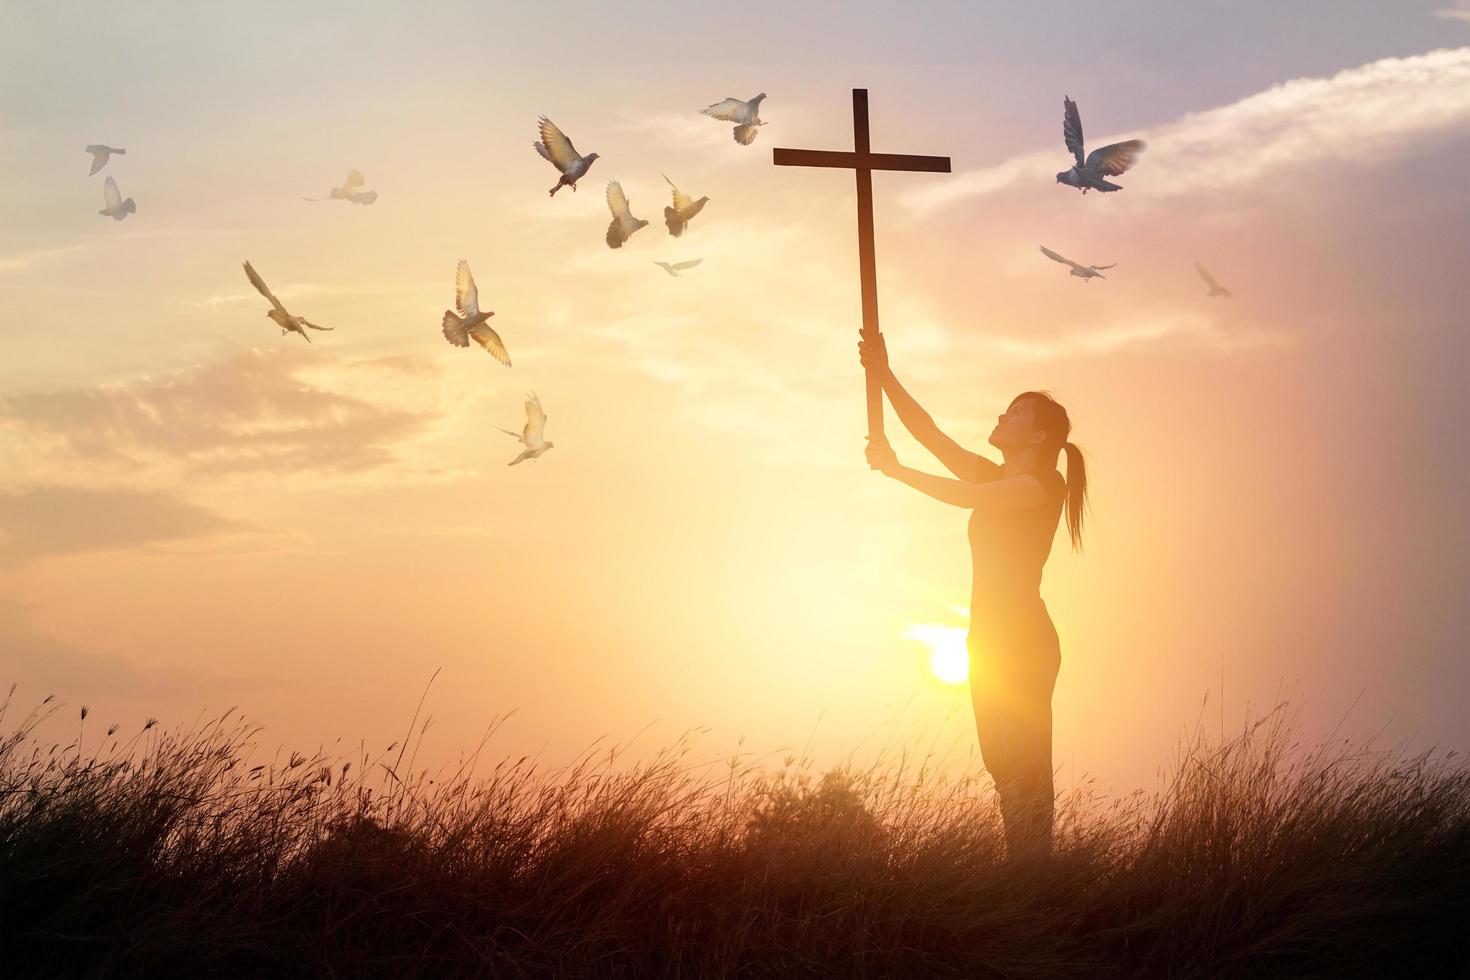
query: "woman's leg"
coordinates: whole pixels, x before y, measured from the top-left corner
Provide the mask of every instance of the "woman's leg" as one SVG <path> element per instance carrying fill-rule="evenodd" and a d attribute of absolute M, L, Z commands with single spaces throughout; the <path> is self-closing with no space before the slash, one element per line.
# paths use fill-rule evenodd
<path fill-rule="evenodd" d="M 1050 850 L 1054 806 L 1051 700 L 1060 661 L 1054 630 L 1047 618 L 1044 629 L 1028 630 L 1030 642 L 997 644 L 990 649 L 971 649 L 971 688 L 977 731 L 983 760 L 994 781 L 1001 808 L 1010 853 Z"/>

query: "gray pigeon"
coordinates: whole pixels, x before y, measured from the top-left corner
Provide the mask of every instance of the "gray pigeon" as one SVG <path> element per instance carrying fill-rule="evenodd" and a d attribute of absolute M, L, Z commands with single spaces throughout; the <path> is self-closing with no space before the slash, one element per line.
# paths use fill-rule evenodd
<path fill-rule="evenodd" d="M 613 217 L 608 228 L 605 238 L 607 245 L 614 249 L 620 248 L 635 232 L 648 224 L 647 220 L 635 218 L 631 213 L 628 201 L 618 181 L 613 179 L 608 185 L 606 193 L 607 202 Z"/>
<path fill-rule="evenodd" d="M 687 225 L 703 208 L 709 199 L 706 195 L 696 201 L 682 192 L 664 174 L 664 178 L 671 188 L 673 205 L 664 209 L 665 221 L 671 236 L 679 238 Z"/>
<path fill-rule="evenodd" d="M 654 263 L 665 270 L 670 276 L 677 277 L 681 277 L 681 271 L 695 267 L 701 263 L 703 259 L 694 259 L 671 264 L 666 262 L 656 261 Z"/>
<path fill-rule="evenodd" d="M 701 113 L 719 120 L 736 123 L 733 133 L 734 140 L 743 145 L 750 145 L 757 135 L 757 127 L 765 124 L 759 117 L 759 107 L 766 94 L 761 93 L 748 101 L 743 101 L 733 98 L 727 98 L 702 110 Z"/>
<path fill-rule="evenodd" d="M 1110 145 L 1094 150 L 1084 158 L 1084 142 L 1082 126 L 1076 103 L 1064 96 L 1064 139 L 1067 149 L 1073 153 L 1076 163 L 1070 170 L 1056 174 L 1056 181 L 1081 189 L 1084 195 L 1089 188 L 1106 192 L 1121 190 L 1121 186 L 1108 181 L 1103 178 L 1121 175 L 1134 165 L 1138 156 L 1147 146 L 1142 140 L 1130 140 Z"/>
<path fill-rule="evenodd" d="M 1220 297 L 1229 298 L 1233 295 L 1231 291 L 1219 284 L 1204 266 L 1197 261 L 1195 265 L 1197 272 L 1209 288 L 1208 297 Z"/>
<path fill-rule="evenodd" d="M 1083 266 L 1066 258 L 1044 246 L 1040 246 L 1041 252 L 1053 260 L 1071 267 L 1070 275 L 1083 278 L 1085 283 L 1092 278 L 1106 278 L 1099 270 L 1113 268 L 1117 263 L 1099 266 L 1095 265 Z"/>
<path fill-rule="evenodd" d="M 97 212 L 101 215 L 111 217 L 118 221 L 123 221 L 127 214 L 136 212 L 136 207 L 132 198 L 122 199 L 119 189 L 114 179 L 110 176 L 105 179 L 104 188 L 104 199 L 105 207 Z"/>
<path fill-rule="evenodd" d="M 379 194 L 375 191 L 360 191 L 359 189 L 365 182 L 365 176 L 360 172 L 354 169 L 349 172 L 343 186 L 331 189 L 328 199 L 322 199 L 303 197 L 306 201 L 339 200 L 347 200 L 356 205 L 370 205 L 376 201 Z"/>
<path fill-rule="evenodd" d="M 308 327 L 315 330 L 326 331 L 334 329 L 317 325 L 301 317 L 290 314 L 269 288 L 247 260 L 242 264 L 249 280 L 260 293 L 272 303 L 272 309 L 265 315 L 281 327 L 283 336 L 288 332 L 297 332 L 310 343 L 311 339 L 304 328 Z"/>
<path fill-rule="evenodd" d="M 85 146 L 85 152 L 92 154 L 93 160 L 89 172 L 89 176 L 94 175 L 106 165 L 112 154 L 124 155 L 127 150 L 99 144 Z"/>
<path fill-rule="evenodd" d="M 575 193 L 577 180 L 584 176 L 598 156 L 595 152 L 580 157 L 571 142 L 545 115 L 538 117 L 538 130 L 542 140 L 533 142 L 533 146 L 542 157 L 553 164 L 562 173 L 558 183 L 551 188 L 548 196 L 553 196 L 560 187 L 569 185 Z"/>
<path fill-rule="evenodd" d="M 528 392 L 528 400 L 524 403 L 527 419 L 522 433 L 518 434 L 510 430 L 499 429 L 517 439 L 526 447 L 523 451 L 507 465 L 515 465 L 526 459 L 537 459 L 549 449 L 554 447 L 554 443 L 544 440 L 544 430 L 547 417 L 537 397 L 534 392 Z"/>

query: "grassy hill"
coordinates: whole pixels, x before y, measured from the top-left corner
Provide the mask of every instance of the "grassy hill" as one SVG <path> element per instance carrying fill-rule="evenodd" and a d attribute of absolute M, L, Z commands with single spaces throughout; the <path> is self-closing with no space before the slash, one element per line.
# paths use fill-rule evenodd
<path fill-rule="evenodd" d="M 641 766 L 619 770 L 605 750 L 559 771 L 541 772 L 524 758 L 493 765 L 475 755 L 458 772 L 416 773 L 400 744 L 375 757 L 253 759 L 254 728 L 224 719 L 190 731 L 88 732 L 80 718 L 78 745 L 41 746 L 34 735 L 50 704 L 0 729 L 0 969 L 4 976 L 621 977 L 1470 977 L 1470 771 L 1454 753 L 1408 757 L 1341 743 L 1302 749 L 1277 711 L 1224 745 L 1195 741 L 1180 748 L 1164 791 L 1107 801 L 1084 789 L 1059 800 L 1057 846 L 1051 859 L 1008 859 L 987 781 L 941 779 L 925 759 L 815 775 L 793 760 L 774 772 L 732 760 L 721 772 L 689 765 L 686 739 Z"/>

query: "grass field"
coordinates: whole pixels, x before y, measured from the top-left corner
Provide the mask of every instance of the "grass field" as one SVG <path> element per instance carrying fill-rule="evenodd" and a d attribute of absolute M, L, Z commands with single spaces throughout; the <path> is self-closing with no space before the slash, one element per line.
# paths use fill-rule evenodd
<path fill-rule="evenodd" d="M 543 773 L 526 759 L 489 762 L 480 747 L 458 771 L 416 772 L 407 744 L 352 758 L 255 756 L 256 729 L 227 717 L 189 731 L 103 731 L 73 707 L 78 742 L 44 747 L 35 734 L 54 702 L 17 719 L 8 699 L 0 716 L 0 976 L 625 977 L 1470 977 L 1470 771 L 1454 753 L 1407 756 L 1334 741 L 1307 748 L 1295 743 L 1287 711 L 1274 711 L 1223 745 L 1197 738 L 1176 750 L 1165 789 L 1109 801 L 1083 789 L 1059 799 L 1056 851 L 1050 859 L 1007 860 L 998 816 L 984 777 L 943 780 L 929 761 L 900 753 L 887 764 L 815 774 L 793 758 L 777 771 L 732 760 L 721 769 L 690 765 L 687 738 L 640 766 L 624 767 L 605 750 L 589 750 L 576 765 Z"/>

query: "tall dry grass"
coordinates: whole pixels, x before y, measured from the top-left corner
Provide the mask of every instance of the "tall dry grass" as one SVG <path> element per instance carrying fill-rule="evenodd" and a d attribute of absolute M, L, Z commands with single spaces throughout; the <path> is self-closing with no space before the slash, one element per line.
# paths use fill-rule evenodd
<path fill-rule="evenodd" d="M 645 764 L 619 769 L 615 753 L 591 749 L 570 767 L 544 772 L 524 757 L 476 775 L 485 742 L 455 772 L 416 772 L 407 743 L 353 758 L 291 755 L 253 764 L 256 730 L 228 715 L 194 730 L 110 732 L 84 752 L 85 717 L 74 745 L 42 747 L 34 736 L 51 703 L 12 723 L 0 707 L 0 973 L 6 976 L 975 977 L 1450 977 L 1470 974 L 1470 772 L 1457 757 L 1372 752 L 1339 741 L 1309 750 L 1293 743 L 1288 713 L 1277 710 L 1223 745 L 1196 737 L 1180 748 L 1163 791 L 1109 801 L 1084 788 L 1059 800 L 1056 851 L 1050 859 L 1007 860 L 997 811 L 982 779 L 943 780 L 929 758 L 896 757 L 867 769 L 838 768 L 818 776 L 791 757 L 779 771 L 732 758 L 720 771 L 690 764 L 688 737 Z"/>

